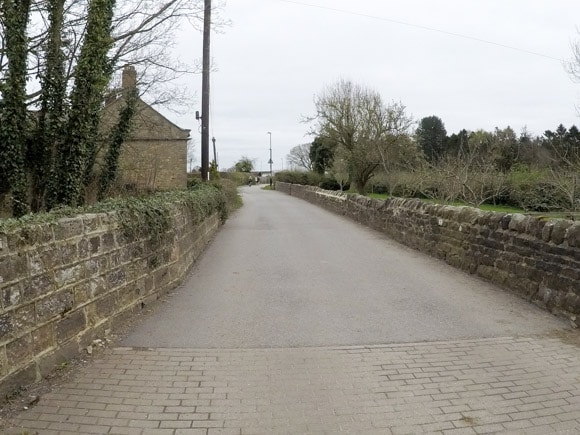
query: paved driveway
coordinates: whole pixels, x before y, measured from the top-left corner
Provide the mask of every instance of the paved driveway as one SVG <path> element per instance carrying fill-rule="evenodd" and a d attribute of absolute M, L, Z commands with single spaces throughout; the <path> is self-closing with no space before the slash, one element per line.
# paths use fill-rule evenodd
<path fill-rule="evenodd" d="M 580 433 L 580 351 L 577 332 L 568 330 L 566 323 L 489 284 L 396 244 L 379 234 L 299 200 L 276 192 L 261 191 L 256 186 L 244 189 L 245 207 L 229 220 L 196 267 L 190 278 L 119 344 L 77 374 L 75 379 L 41 398 L 40 403 L 14 420 L 15 425 L 43 433 L 177 434 L 322 433 L 441 433 L 445 434 L 504 433 Z"/>

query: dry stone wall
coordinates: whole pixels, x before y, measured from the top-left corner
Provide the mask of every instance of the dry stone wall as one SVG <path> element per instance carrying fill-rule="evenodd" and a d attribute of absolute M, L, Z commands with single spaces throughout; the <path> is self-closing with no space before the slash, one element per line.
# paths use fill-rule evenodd
<path fill-rule="evenodd" d="M 383 201 L 356 195 L 352 196 L 320 189 L 315 187 L 276 183 L 276 189 L 318 205 L 382 232 L 401 243 L 441 259 L 454 266 L 487 279 L 519 294 L 554 312 L 566 315 L 580 327 L 580 223 L 567 220 L 550 220 L 539 217 L 483 211 L 470 207 L 461 207 L 429 204 L 420 200 L 394 198 Z"/>
<path fill-rule="evenodd" d="M 217 213 L 198 224 L 194 223 L 186 207 L 177 205 L 173 207 L 171 228 L 161 241 L 154 243 L 146 239 L 133 239 L 125 236 L 115 213 L 89 214 L 45 224 L 32 224 L 0 235 L 0 400 L 20 387 L 38 380 L 60 364 L 84 351 L 97 338 L 102 338 L 120 322 L 181 282 L 188 270 L 204 249 L 221 224 Z"/>

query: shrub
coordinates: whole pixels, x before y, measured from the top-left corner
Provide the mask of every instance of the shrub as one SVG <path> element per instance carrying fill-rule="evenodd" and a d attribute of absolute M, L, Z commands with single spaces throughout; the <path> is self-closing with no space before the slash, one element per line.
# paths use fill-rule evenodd
<path fill-rule="evenodd" d="M 239 172 L 223 172 L 225 173 L 220 173 L 221 178 L 225 180 L 229 180 L 231 182 L 236 186 L 243 186 L 248 184 L 248 181 L 249 173 Z"/>
<path fill-rule="evenodd" d="M 237 188 L 239 188 L 234 181 L 226 179 L 219 179 L 209 183 L 217 188 L 222 191 L 225 196 L 225 200 L 226 210 L 228 215 L 233 211 L 241 207 L 242 205 L 242 200 Z"/>
<path fill-rule="evenodd" d="M 532 170 L 519 167 L 510 173 L 509 180 L 509 193 L 506 199 L 507 204 L 521 208 L 528 211 L 538 211 L 542 212 L 565 209 L 567 201 L 564 194 L 557 189 L 550 181 L 549 172 L 545 170 Z"/>
<path fill-rule="evenodd" d="M 375 177 L 374 181 L 379 189 L 384 186 L 386 189 L 385 193 L 395 197 L 411 197 L 424 198 L 423 190 L 435 189 L 432 176 L 427 176 L 426 172 L 416 171 L 394 170 L 387 173 L 380 174 Z"/>
<path fill-rule="evenodd" d="M 203 183 L 189 190 L 160 192 L 152 195 L 120 198 L 113 198 L 86 207 L 64 207 L 54 209 L 47 213 L 29 214 L 17 219 L 0 219 L 0 233 L 27 224 L 53 222 L 61 218 L 74 216 L 87 213 L 104 213 L 113 212 L 118 215 L 124 232 L 128 236 L 147 234 L 153 239 L 159 235 L 159 231 L 154 234 L 150 233 L 152 228 L 164 229 L 167 223 L 167 217 L 173 204 L 178 203 L 185 204 L 192 214 L 194 221 L 201 221 L 216 211 L 218 211 L 223 220 L 228 216 L 228 195 L 225 188 L 218 188 L 207 183 Z"/>
<path fill-rule="evenodd" d="M 319 174 L 314 172 L 296 171 L 281 171 L 275 174 L 275 180 L 280 182 L 284 182 L 294 184 L 306 185 L 317 186 L 321 183 L 324 178 L 323 176 Z"/>
<path fill-rule="evenodd" d="M 367 186 L 367 190 L 371 193 L 380 194 L 385 194 L 389 193 L 389 189 L 388 188 L 387 183 L 383 178 L 385 177 L 376 177 L 372 179 L 369 182 Z"/>
<path fill-rule="evenodd" d="M 319 182 L 318 186 L 323 189 L 328 190 L 338 191 L 341 190 L 341 186 L 339 182 L 335 179 L 332 177 L 326 176 Z M 348 191 L 350 187 L 350 183 L 347 182 L 342 188 L 343 191 Z"/>
<path fill-rule="evenodd" d="M 189 174 L 187 178 L 187 188 L 190 189 L 194 188 L 199 185 L 203 184 L 203 182 L 198 174 L 195 175 Z"/>

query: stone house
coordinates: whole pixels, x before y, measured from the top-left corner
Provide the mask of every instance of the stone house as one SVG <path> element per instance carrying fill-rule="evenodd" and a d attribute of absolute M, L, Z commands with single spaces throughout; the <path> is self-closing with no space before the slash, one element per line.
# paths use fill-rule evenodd
<path fill-rule="evenodd" d="M 129 140 L 123 146 L 120 157 L 117 184 L 121 187 L 131 189 L 163 190 L 185 188 L 187 184 L 187 144 L 190 137 L 190 130 L 179 127 L 165 117 L 145 102 L 139 98 Z M 103 130 L 109 130 L 115 123 L 124 105 L 123 89 L 129 89 L 136 86 L 137 76 L 135 68 L 127 65 L 122 72 L 122 89 L 111 93 L 106 100 L 102 115 L 101 122 Z"/>

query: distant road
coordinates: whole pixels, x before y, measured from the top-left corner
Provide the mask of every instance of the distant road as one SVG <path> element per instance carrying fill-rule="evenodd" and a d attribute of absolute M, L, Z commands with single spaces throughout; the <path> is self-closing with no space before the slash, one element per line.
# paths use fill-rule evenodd
<path fill-rule="evenodd" d="M 124 340 L 123 346 L 202 348 L 299 347 L 397 343 L 542 334 L 565 328 L 563 321 L 494 286 L 389 240 L 382 235 L 303 201 L 278 192 L 260 190 L 259 185 L 243 188 L 244 207 L 230 218 L 196 266 L 189 279 Z"/>

